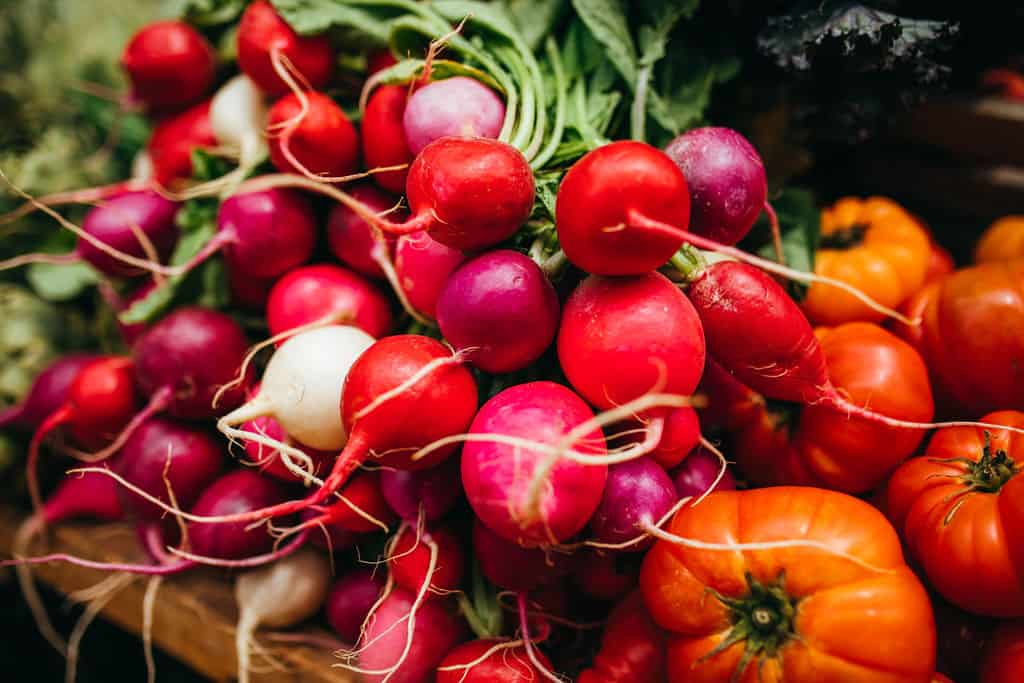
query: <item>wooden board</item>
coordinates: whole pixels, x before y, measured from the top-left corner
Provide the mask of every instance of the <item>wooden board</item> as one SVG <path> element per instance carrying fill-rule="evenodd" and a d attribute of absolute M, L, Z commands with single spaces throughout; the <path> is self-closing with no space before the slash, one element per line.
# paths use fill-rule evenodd
<path fill-rule="evenodd" d="M 197 569 L 164 580 L 157 597 L 152 637 L 156 646 L 213 680 L 226 682 L 235 679 L 234 623 L 237 615 L 230 578 L 225 573 L 210 569 Z M 141 557 L 131 529 L 123 525 L 65 524 L 53 530 L 49 544 L 37 543 L 32 552 L 63 552 L 100 561 L 135 561 Z M 270 670 L 262 658 L 254 654 L 251 662 L 266 673 L 252 673 L 252 683 L 349 683 L 355 679 L 350 673 L 331 665 L 339 661 L 327 649 L 316 649 L 303 645 L 276 645 L 261 637 L 259 643 L 268 649 L 288 671 Z M 102 612 L 104 617 L 135 634 L 140 634 L 142 626 L 142 602 L 147 582 L 143 576 L 118 593 Z M 107 577 L 110 573 L 78 567 L 65 563 L 51 563 L 33 568 L 36 578 L 65 594 L 91 586 Z M 8 507 L 0 506 L 0 556 L 10 557 L 13 537 L 22 517 Z M 298 631 L 320 636 L 327 635 L 324 630 L 311 626 Z"/>

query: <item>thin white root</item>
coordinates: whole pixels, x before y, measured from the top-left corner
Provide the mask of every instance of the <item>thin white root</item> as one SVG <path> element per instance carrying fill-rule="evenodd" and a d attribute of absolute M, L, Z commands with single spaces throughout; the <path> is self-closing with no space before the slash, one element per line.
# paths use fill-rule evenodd
<path fill-rule="evenodd" d="M 726 473 L 728 465 L 728 462 L 723 453 L 707 439 L 703 436 L 700 436 L 700 443 L 704 448 L 716 456 L 720 463 L 720 469 L 715 479 L 709 487 L 697 497 L 693 504 L 695 506 L 702 502 L 708 495 L 715 490 Z"/>
<path fill-rule="evenodd" d="M 27 564 L 17 564 L 14 569 L 24 599 L 30 610 L 39 632 L 49 644 L 63 656 L 67 656 L 67 643 L 61 635 L 57 632 L 50 619 L 31 574 L 31 566 Z M 41 517 L 34 515 L 24 522 L 15 534 L 12 546 L 12 556 L 16 558 L 26 557 L 32 540 L 42 529 Z"/>
<path fill-rule="evenodd" d="M 164 577 L 154 576 L 148 581 L 143 602 L 143 626 L 142 630 L 143 648 L 147 674 L 147 683 L 156 683 L 156 669 L 153 651 L 152 637 L 153 621 L 157 593 Z"/>
<path fill-rule="evenodd" d="M 106 595 L 102 595 L 88 604 L 73 629 L 68 642 L 67 656 L 65 672 L 65 683 L 75 683 L 79 650 L 81 641 L 88 627 L 95 618 L 115 596 L 118 590 L 132 581 L 135 577 L 127 576 L 121 576 L 122 584 L 115 589 L 109 590 Z"/>
<path fill-rule="evenodd" d="M 235 641 L 237 661 L 237 683 L 249 683 L 249 677 L 250 641 L 256 626 L 256 620 L 251 612 L 243 609 L 240 615 L 235 634 Z"/>

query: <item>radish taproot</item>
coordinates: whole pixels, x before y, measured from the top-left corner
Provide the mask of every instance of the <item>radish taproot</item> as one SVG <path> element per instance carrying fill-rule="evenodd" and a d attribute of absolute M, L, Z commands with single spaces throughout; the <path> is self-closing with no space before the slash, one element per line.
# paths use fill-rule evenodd
<path fill-rule="evenodd" d="M 315 90 L 285 95 L 271 107 L 268 118 L 267 133 L 270 143 L 270 157 L 274 167 L 283 173 L 297 173 L 326 182 L 337 182 L 356 171 L 359 158 L 359 145 L 357 132 L 342 109 L 330 98 Z"/>
<path fill-rule="evenodd" d="M 412 154 L 418 154 L 430 143 L 445 136 L 497 138 L 505 121 L 505 105 L 495 92 L 475 79 L 463 76 L 457 76 L 428 83 L 415 89 L 405 105 L 402 120 L 405 140 Z"/>
<path fill-rule="evenodd" d="M 451 274 L 438 296 L 436 312 L 438 324 L 446 339 L 458 349 L 466 350 L 466 356 L 471 364 L 486 372 L 497 374 L 521 370 L 537 360 L 554 339 L 559 320 L 559 302 L 554 288 L 538 265 L 528 257 L 513 250 L 494 250 L 467 261 Z"/>
<path fill-rule="evenodd" d="M 318 551 L 310 548 L 303 549 L 270 565 L 241 574 L 235 581 L 235 597 L 239 613 L 235 637 L 239 683 L 248 683 L 250 642 L 257 627 L 261 625 L 278 628 L 293 626 L 313 616 L 322 606 L 330 588 L 331 569 L 327 558 Z"/>
<path fill-rule="evenodd" d="M 313 87 L 319 89 L 326 85 L 333 72 L 335 54 L 327 38 L 323 36 L 299 36 L 278 14 L 268 0 L 257 0 L 247 6 L 238 25 L 237 38 L 238 63 L 240 70 L 250 78 L 269 96 L 280 96 L 289 92 L 289 85 L 282 77 L 282 73 L 301 80 Z"/>
<path fill-rule="evenodd" d="M 130 98 L 154 110 L 174 109 L 189 105 L 203 97 L 213 84 L 216 74 L 216 58 L 212 45 L 196 30 L 183 21 L 158 21 L 146 25 L 132 36 L 121 55 L 120 62 L 131 83 Z"/>
<path fill-rule="evenodd" d="M 364 623 L 370 611 L 385 589 L 385 580 L 379 575 L 368 569 L 356 568 L 338 578 L 332 586 L 326 600 L 324 607 L 327 620 L 333 630 L 346 642 L 352 644 L 358 641 Z"/>

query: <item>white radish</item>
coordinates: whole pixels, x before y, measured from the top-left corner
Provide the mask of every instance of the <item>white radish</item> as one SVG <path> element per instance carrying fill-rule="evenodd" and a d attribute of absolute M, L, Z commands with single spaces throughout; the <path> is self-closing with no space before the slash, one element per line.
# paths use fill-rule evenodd
<path fill-rule="evenodd" d="M 252 634 L 259 625 L 280 628 L 293 626 L 309 618 L 318 612 L 325 602 L 331 582 L 331 568 L 327 557 L 313 548 L 305 547 L 293 554 L 265 567 L 244 573 L 237 578 L 235 584 L 235 596 L 239 611 L 236 633 L 236 646 L 238 661 L 238 683 L 249 683 L 249 653 Z"/>
<path fill-rule="evenodd" d="M 268 154 L 263 134 L 266 123 L 268 108 L 263 95 L 252 80 L 244 75 L 238 75 L 226 82 L 212 98 L 210 109 L 210 122 L 215 136 L 220 143 L 238 154 L 240 169 L 250 169 Z"/>

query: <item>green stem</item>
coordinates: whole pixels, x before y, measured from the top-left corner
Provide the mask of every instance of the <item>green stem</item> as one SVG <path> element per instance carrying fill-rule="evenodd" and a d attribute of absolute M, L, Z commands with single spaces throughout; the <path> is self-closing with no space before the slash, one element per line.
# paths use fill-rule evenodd
<path fill-rule="evenodd" d="M 640 141 L 645 141 L 646 108 L 647 92 L 653 66 L 649 64 L 641 67 L 637 74 L 637 81 L 633 103 L 631 109 L 631 138 Z"/>
<path fill-rule="evenodd" d="M 551 159 L 561 142 L 564 132 L 567 109 L 567 99 L 566 94 L 567 84 L 559 50 L 553 38 L 549 37 L 545 43 L 545 48 L 554 76 L 556 89 L 555 120 L 551 135 L 547 144 L 534 159 L 530 166 L 535 170 L 541 169 Z"/>

